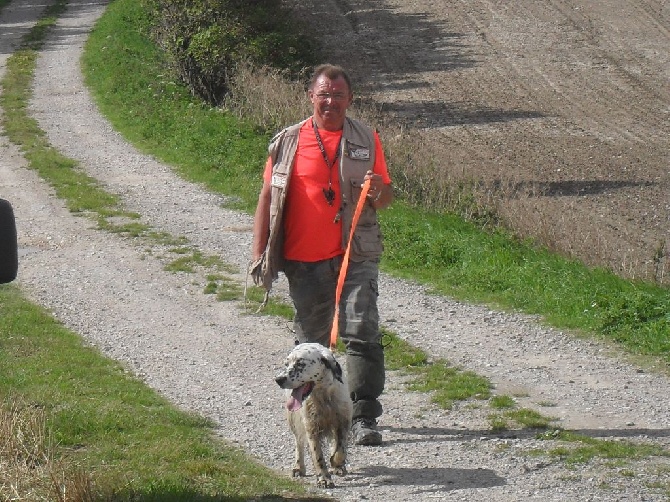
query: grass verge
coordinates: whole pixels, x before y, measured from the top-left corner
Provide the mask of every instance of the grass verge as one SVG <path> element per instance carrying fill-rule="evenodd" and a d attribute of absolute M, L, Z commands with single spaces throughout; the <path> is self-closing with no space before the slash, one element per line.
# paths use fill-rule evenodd
<path fill-rule="evenodd" d="M 131 375 L 120 365 L 102 356 L 93 348 L 83 345 L 80 338 L 52 319 L 46 312 L 24 300 L 12 286 L 0 286 L 0 402 L 6 411 L 20 402 L 20 410 L 40 410 L 45 418 L 46 429 L 52 436 L 53 451 L 43 447 L 44 454 L 22 455 L 21 462 L 29 462 L 50 481 L 34 482 L 32 489 L 52 492 L 54 488 L 51 478 L 73 480 L 76 472 L 94 473 L 95 484 L 90 487 L 91 500 L 179 501 L 208 500 L 234 501 L 255 500 L 320 500 L 306 497 L 300 485 L 265 468 L 248 458 L 242 451 L 227 445 L 215 438 L 212 423 L 198 416 L 179 410 Z M 48 471 L 49 462 L 57 461 L 65 476 Z"/>
<path fill-rule="evenodd" d="M 584 464 L 595 458 L 602 458 L 610 460 L 635 460 L 651 456 L 664 457 L 670 456 L 670 451 L 657 445 L 649 444 L 639 444 L 628 441 L 597 439 L 569 431 L 556 430 L 541 434 L 539 438 L 545 440 L 561 440 L 563 445 L 545 451 L 537 451 L 538 455 L 548 455 L 555 458 L 559 458 L 569 465 Z"/>

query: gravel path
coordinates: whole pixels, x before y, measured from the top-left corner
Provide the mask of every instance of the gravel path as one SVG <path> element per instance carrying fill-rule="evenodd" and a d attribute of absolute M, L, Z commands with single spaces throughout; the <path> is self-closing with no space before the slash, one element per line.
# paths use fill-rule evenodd
<path fill-rule="evenodd" d="M 0 195 L 13 203 L 19 232 L 21 265 L 18 284 L 28 295 L 105 354 L 124 363 L 152 387 L 183 408 L 211 417 L 218 425 L 221 436 L 237 444 L 271 468 L 289 473 L 293 445 L 283 418 L 283 395 L 272 379 L 293 341 L 285 320 L 241 315 L 238 306 L 203 294 L 204 276 L 164 272 L 164 253 L 93 228 L 90 220 L 70 214 L 47 186 L 29 170 L 20 154 L 0 135 Z M 529 317 L 502 313 L 426 294 L 421 287 L 385 276 L 380 280 L 382 324 L 431 354 L 492 379 L 498 393 L 514 394 L 521 405 L 558 418 L 558 425 L 592 436 L 653 442 L 669 446 L 670 404 L 667 379 L 629 364 L 598 343 L 580 340 L 537 324 Z M 528 451 L 554 446 L 522 430 L 493 434 L 487 430 L 486 409 L 465 404 L 447 412 L 431 406 L 426 396 L 403 391 L 402 378 L 390 373 L 383 401 L 385 412 L 380 423 L 385 439 L 382 448 L 351 447 L 350 475 L 328 492 L 341 501 L 367 500 L 608 501 L 668 500 L 652 483 L 670 483 L 670 462 L 663 458 L 650 458 L 616 467 L 598 459 L 574 470 L 548 458 L 529 456 Z M 82 82 L 79 60 L 86 35 L 107 4 L 100 0 L 73 0 L 50 37 L 38 62 L 31 111 L 55 147 L 74 159 L 154 228 L 187 238 L 192 245 L 244 269 L 251 240 L 251 217 L 221 208 L 222 198 L 177 177 L 169 168 L 129 146 L 98 113 Z M 23 32 L 40 13 L 40 4 L 13 2 L 0 16 L 0 73 Z"/>

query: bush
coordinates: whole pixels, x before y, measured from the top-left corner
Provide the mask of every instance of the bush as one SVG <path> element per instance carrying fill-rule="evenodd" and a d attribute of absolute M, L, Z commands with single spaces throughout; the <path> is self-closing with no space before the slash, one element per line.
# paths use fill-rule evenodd
<path fill-rule="evenodd" d="M 316 51 L 315 43 L 301 34 L 289 12 L 281 7 L 281 0 L 145 0 L 150 19 L 150 35 L 161 48 L 166 52 L 176 74 L 195 94 L 214 106 L 220 105 L 230 90 L 236 67 L 243 62 L 250 62 L 254 65 L 285 69 L 298 76 L 305 67 L 313 65 Z"/>

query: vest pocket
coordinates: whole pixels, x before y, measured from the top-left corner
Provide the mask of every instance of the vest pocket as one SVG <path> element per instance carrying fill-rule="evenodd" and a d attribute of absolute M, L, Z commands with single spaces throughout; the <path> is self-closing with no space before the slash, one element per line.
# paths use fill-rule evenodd
<path fill-rule="evenodd" d="M 376 223 L 371 225 L 361 225 L 360 222 L 355 231 L 352 241 L 352 251 L 354 255 L 365 259 L 372 258 L 376 258 L 380 256 L 383 250 L 383 245 L 381 231 L 379 227 Z"/>
<path fill-rule="evenodd" d="M 356 205 L 362 191 L 362 186 L 365 181 L 361 178 L 351 178 L 350 181 L 351 188 L 350 191 L 351 203 Z"/>
<path fill-rule="evenodd" d="M 361 213 L 358 225 L 361 226 L 366 226 L 377 225 L 376 212 L 369 204 L 364 204 L 362 213 Z M 351 188 L 350 192 L 351 202 L 351 207 L 352 215 L 362 193 L 363 178 L 359 179 L 351 179 Z"/>

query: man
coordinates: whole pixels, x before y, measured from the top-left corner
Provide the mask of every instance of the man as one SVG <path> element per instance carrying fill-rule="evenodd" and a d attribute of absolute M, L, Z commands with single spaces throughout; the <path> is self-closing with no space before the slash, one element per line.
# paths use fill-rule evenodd
<path fill-rule="evenodd" d="M 379 445 L 383 441 L 375 420 L 383 413 L 379 399 L 384 387 L 384 356 L 378 324 L 379 320 L 377 305 L 378 263 L 383 247 L 376 211 L 387 207 L 393 200 L 391 182 L 378 134 L 369 127 L 345 116 L 353 98 L 350 79 L 340 66 L 322 65 L 316 68 L 309 85 L 308 96 L 313 106 L 313 116 L 280 132 L 271 142 L 254 222 L 252 275 L 257 284 L 263 284 L 268 292 L 279 271 L 284 271 L 289 283 L 289 291 L 295 307 L 294 327 L 299 342 L 316 342 L 328 346 L 335 308 L 335 293 L 338 274 L 349 237 L 353 215 L 364 181 L 370 179 L 370 189 L 353 237 L 348 271 L 342 292 L 339 316 L 339 336 L 345 344 L 350 395 L 353 402 L 353 439 L 356 444 Z"/>

